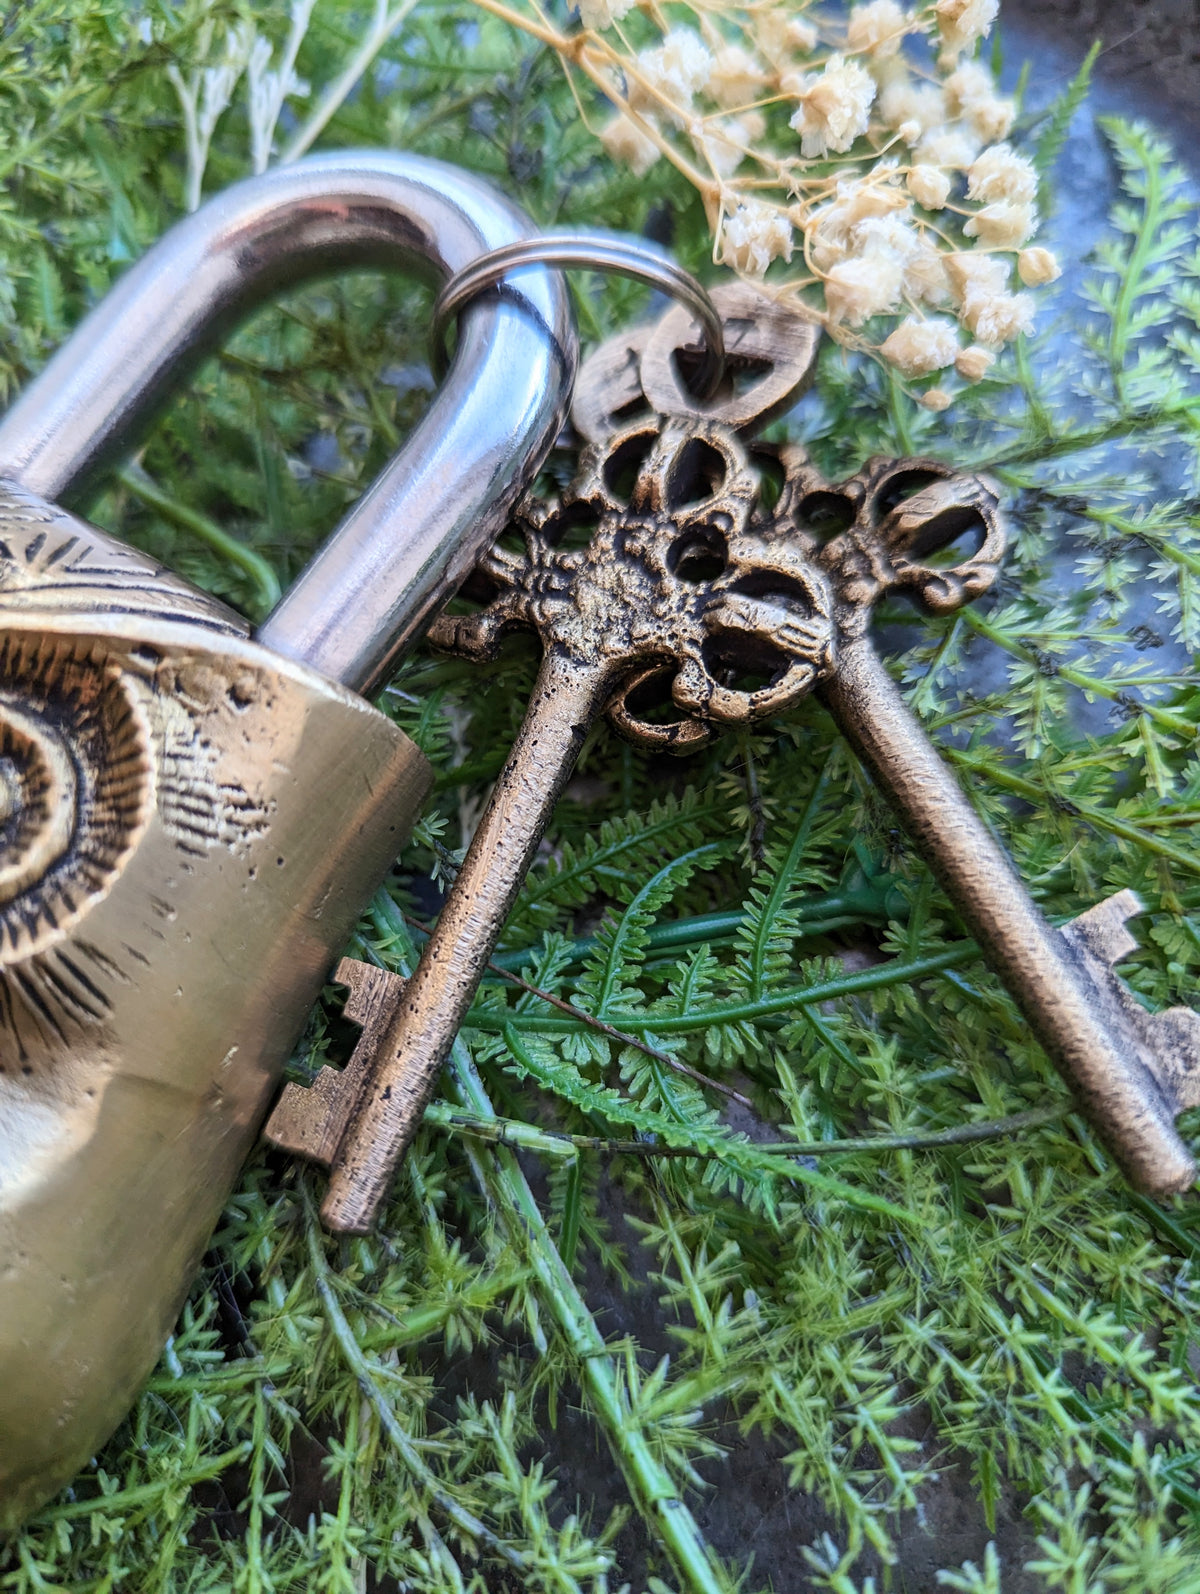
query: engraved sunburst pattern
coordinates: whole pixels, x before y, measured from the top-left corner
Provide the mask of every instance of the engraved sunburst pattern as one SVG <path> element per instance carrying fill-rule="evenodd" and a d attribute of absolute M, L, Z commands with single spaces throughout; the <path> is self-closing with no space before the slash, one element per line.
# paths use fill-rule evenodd
<path fill-rule="evenodd" d="M 154 646 L 103 634 L 132 615 L 239 636 L 245 623 L 150 560 L 13 486 L 0 482 L 0 607 L 10 624 L 0 632 L 0 1072 L 32 1073 L 79 1034 L 106 1022 L 115 988 L 129 982 L 131 970 L 148 964 L 158 908 L 148 902 L 144 936 L 131 932 L 120 948 L 101 951 L 88 933 L 86 918 L 110 894 L 156 812 L 183 865 L 218 846 L 239 857 L 269 825 L 269 807 L 221 773 L 222 752 L 206 728 L 215 705 L 235 721 L 240 707 L 262 697 L 262 681 L 236 679 L 185 654 L 182 661 Z"/>

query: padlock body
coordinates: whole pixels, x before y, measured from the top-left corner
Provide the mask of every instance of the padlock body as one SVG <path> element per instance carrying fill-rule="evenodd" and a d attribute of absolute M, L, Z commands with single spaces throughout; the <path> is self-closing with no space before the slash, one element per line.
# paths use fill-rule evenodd
<path fill-rule="evenodd" d="M 429 767 L 411 742 L 363 699 L 250 641 L 237 617 L 93 528 L 18 490 L 0 485 L 0 1531 L 12 1529 L 72 1476 L 121 1421 L 158 1356 L 286 1061 L 335 957 L 406 838 L 429 786 Z"/>

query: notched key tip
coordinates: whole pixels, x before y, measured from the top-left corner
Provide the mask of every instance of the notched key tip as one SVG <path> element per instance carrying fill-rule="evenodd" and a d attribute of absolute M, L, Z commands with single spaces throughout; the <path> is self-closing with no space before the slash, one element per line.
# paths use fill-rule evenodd
<path fill-rule="evenodd" d="M 1137 1088 L 1137 1108 L 1115 1110 L 1116 1095 L 1106 1103 L 1102 1092 L 1092 1093 L 1088 1106 L 1135 1186 L 1154 1196 L 1168 1196 L 1188 1191 L 1197 1179 L 1196 1162 L 1173 1123 L 1178 1113 L 1200 1103 L 1200 1016 L 1187 1006 L 1177 1006 L 1156 1014 L 1145 1009 L 1112 966 L 1138 948 L 1125 922 L 1146 910 L 1136 892 L 1125 889 L 1100 902 L 1063 927 L 1061 933 L 1092 986 L 1108 1028 L 1121 1045 L 1121 1055 Z"/>
<path fill-rule="evenodd" d="M 342 958 L 331 976 L 332 982 L 346 986 L 349 992 L 342 1015 L 362 1028 L 362 1034 L 349 1061 L 342 1070 L 324 1065 L 308 1087 L 290 1081 L 285 1087 L 263 1130 L 263 1137 L 275 1147 L 327 1167 L 332 1166 L 368 1073 L 378 1039 L 380 1022 L 389 1014 L 406 983 L 402 977 L 355 959 Z"/>

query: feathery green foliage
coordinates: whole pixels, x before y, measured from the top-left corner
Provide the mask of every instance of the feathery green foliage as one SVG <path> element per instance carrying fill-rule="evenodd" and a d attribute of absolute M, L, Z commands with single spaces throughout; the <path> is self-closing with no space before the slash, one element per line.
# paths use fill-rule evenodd
<path fill-rule="evenodd" d="M 162 1363 L 127 1422 L 93 1465 L 0 1556 L 3 1591 L 541 1591 L 924 1590 L 1184 1593 L 1200 1584 L 1200 1212 L 1192 1195 L 1167 1208 L 1131 1194 L 822 710 L 811 700 L 787 720 L 677 764 L 646 759 L 597 728 L 506 933 L 497 962 L 578 1011 L 489 976 L 377 1236 L 333 1240 L 318 1227 L 316 1176 L 263 1154 L 248 1167 Z M 1014 546 L 999 590 L 943 622 L 889 613 L 896 674 L 1048 915 L 1060 920 L 1127 885 L 1149 903 L 1130 982 L 1154 1007 L 1189 999 L 1200 967 L 1200 768 L 1193 753 L 1200 698 L 1189 657 L 1200 639 L 1200 516 L 1196 496 L 1200 289 L 1195 197 L 1161 138 L 1144 126 L 1106 124 L 1122 194 L 1092 262 L 1071 272 L 1044 331 L 943 417 L 916 408 L 879 368 L 827 349 L 817 390 L 791 423 L 830 476 L 850 474 L 869 453 L 927 451 L 998 476 L 1011 498 Z M 383 143 L 459 160 L 511 189 L 540 223 L 673 224 L 681 258 L 704 261 L 703 216 L 663 166 L 636 182 L 598 157 L 554 62 L 467 4 L 319 0 L 304 31 L 281 0 L 28 0 L 0 30 L 0 388 L 15 393 L 104 289 L 195 197 L 246 173 L 261 150 Z M 91 502 L 94 517 L 256 616 L 396 445 L 425 403 L 425 289 L 369 273 L 310 289 L 255 317 L 167 412 L 139 458 Z M 437 804 L 360 929 L 359 954 L 406 968 L 430 870 L 448 872 L 523 711 L 533 655 L 518 646 L 494 673 L 418 654 L 383 701 L 438 767 Z M 243 81 L 205 136 L 203 71 L 226 60 L 236 25 L 289 49 L 311 92 L 253 106 Z M 295 1059 L 298 1078 L 347 1053 L 332 991 Z M 617 281 L 579 303 L 588 336 L 620 325 L 640 308 L 637 290 Z M 1054 158 L 1083 86 L 1025 133 L 1043 161 Z"/>

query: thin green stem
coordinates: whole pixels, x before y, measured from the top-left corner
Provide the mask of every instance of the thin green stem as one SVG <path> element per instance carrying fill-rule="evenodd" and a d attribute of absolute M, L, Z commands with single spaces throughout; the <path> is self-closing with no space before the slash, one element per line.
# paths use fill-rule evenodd
<path fill-rule="evenodd" d="M 645 1140 L 614 1139 L 549 1130 L 507 1118 L 482 1116 L 454 1109 L 441 1102 L 426 1108 L 426 1121 L 482 1141 L 571 1160 L 582 1150 L 608 1155 L 631 1155 L 647 1158 L 680 1158 L 721 1159 L 719 1148 L 697 1148 Z M 1063 1120 L 1077 1109 L 1068 1103 L 1025 1111 L 1000 1118 L 970 1122 L 938 1130 L 824 1140 L 755 1142 L 756 1153 L 795 1157 L 933 1149 L 1008 1137 Z"/>
<path fill-rule="evenodd" d="M 279 602 L 281 591 L 279 580 L 268 561 L 225 531 L 209 517 L 176 499 L 156 483 L 140 465 L 128 464 L 115 473 L 122 486 L 140 501 L 171 523 L 195 535 L 221 556 L 240 568 L 251 578 L 256 590 L 257 607 L 264 616 Z"/>
<path fill-rule="evenodd" d="M 324 1250 L 317 1215 L 308 1186 L 303 1190 L 308 1254 L 314 1282 L 330 1332 L 360 1391 L 376 1415 L 382 1430 L 404 1463 L 445 1516 L 465 1534 L 521 1572 L 526 1569 L 525 1558 L 446 1492 L 422 1459 L 415 1444 L 399 1423 L 391 1406 L 376 1382 L 370 1365 L 337 1300 Z"/>
<path fill-rule="evenodd" d="M 1164 195 L 1161 166 L 1157 161 L 1152 160 L 1145 163 L 1144 171 L 1146 180 L 1141 221 L 1130 257 L 1119 277 L 1119 291 L 1110 320 L 1109 363 L 1114 391 L 1119 402 L 1125 398 L 1125 365 L 1128 352 L 1133 308 L 1141 291 L 1145 270 L 1157 243 Z"/>
<path fill-rule="evenodd" d="M 1043 804 L 1049 799 L 1066 811 L 1098 829 L 1120 837 L 1147 851 L 1167 859 L 1191 873 L 1200 873 L 1200 858 L 1140 827 L 1078 799 L 1059 799 L 1037 784 L 1007 770 L 994 760 L 960 749 L 946 747 L 941 751 L 950 761 L 980 773 L 990 782 L 1038 804 Z"/>
<path fill-rule="evenodd" d="M 805 935 L 816 937 L 854 924 L 875 923 L 902 915 L 907 905 L 892 876 L 882 876 L 862 888 L 813 896 L 808 905 L 802 904 L 796 909 L 796 923 Z M 745 923 L 744 908 L 685 917 L 658 923 L 647 930 L 645 946 L 648 957 L 683 948 L 733 939 Z M 492 961 L 503 972 L 519 970 L 536 962 L 536 949 L 531 947 L 498 954 Z M 574 939 L 566 950 L 566 967 L 584 962 L 596 952 L 600 943 L 594 935 Z"/>
<path fill-rule="evenodd" d="M 622 1010 L 611 1015 L 623 1030 L 661 1035 L 694 1033 L 718 1024 L 735 1024 L 794 1012 L 820 1003 L 900 984 L 909 984 L 947 969 L 969 963 L 980 955 L 974 942 L 959 942 L 927 958 L 909 961 L 894 960 L 882 965 L 809 986 L 798 986 L 758 999 L 715 1003 L 685 1015 L 660 1011 Z M 475 1007 L 468 1012 L 466 1025 L 484 1031 L 498 1031 L 507 1027 L 535 1033 L 571 1033 L 576 1023 L 567 1019 Z"/>
<path fill-rule="evenodd" d="M 772 939 L 773 928 L 792 890 L 795 873 L 810 844 L 815 822 L 827 795 L 832 763 L 837 754 L 835 750 L 827 758 L 804 808 L 785 859 L 776 873 L 760 915 L 750 960 L 752 993 L 756 999 L 761 998 L 767 978 L 767 961 Z"/>
<path fill-rule="evenodd" d="M 164 1496 L 210 1480 L 245 1461 L 251 1453 L 252 1445 L 250 1441 L 245 1442 L 190 1469 L 140 1486 L 46 1507 L 31 1520 L 31 1526 L 82 1519 L 98 1512 L 108 1515 L 161 1504 Z"/>
<path fill-rule="evenodd" d="M 1012 656 L 1035 668 L 1040 667 L 1038 658 L 1017 640 L 1011 637 L 973 610 L 963 610 L 961 618 L 974 630 L 987 638 Z M 1128 688 L 1112 685 L 1069 664 L 1053 661 L 1052 670 L 1054 675 L 1085 691 L 1109 701 L 1128 699 Z M 1136 708 L 1143 715 L 1170 732 L 1183 735 L 1190 740 L 1196 736 L 1197 725 L 1185 717 L 1139 699 Z"/>

